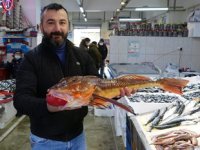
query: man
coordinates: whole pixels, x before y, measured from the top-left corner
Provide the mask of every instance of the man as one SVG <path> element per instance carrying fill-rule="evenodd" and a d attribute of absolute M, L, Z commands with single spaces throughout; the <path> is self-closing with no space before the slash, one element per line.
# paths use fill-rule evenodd
<path fill-rule="evenodd" d="M 106 44 L 105 44 L 103 39 L 100 39 L 99 43 L 98 44 L 99 51 L 102 57 L 102 61 L 100 62 L 102 62 L 100 68 L 100 74 L 103 79 L 104 76 L 104 72 L 105 62 L 106 56 L 107 58 L 108 50 Z"/>
<path fill-rule="evenodd" d="M 96 68 L 99 70 L 100 65 L 102 60 L 101 55 L 99 51 L 97 46 L 97 42 L 95 41 L 94 41 L 89 45 L 89 49 L 88 52 L 93 59 L 95 63 Z"/>
<path fill-rule="evenodd" d="M 90 39 L 88 38 L 83 38 L 85 39 L 81 39 L 83 40 L 81 41 L 79 46 L 80 48 L 85 50 L 88 51 L 90 42 Z"/>
<path fill-rule="evenodd" d="M 13 59 L 12 59 L 11 63 L 7 64 L 9 65 L 9 69 L 11 77 L 12 78 L 16 78 L 17 71 L 18 71 L 23 58 L 22 59 L 23 55 L 23 54 L 21 50 L 16 50 L 13 55 Z"/>
<path fill-rule="evenodd" d="M 97 75 L 97 71 L 93 61 L 89 54 L 84 51 L 77 48 L 69 41 L 67 40 L 67 36 L 69 29 L 68 12 L 63 6 L 54 3 L 44 7 L 41 13 L 41 22 L 40 27 L 43 34 L 42 44 L 40 44 L 34 49 L 26 54 L 17 75 L 16 84 L 16 93 L 14 97 L 14 105 L 18 111 L 29 116 L 31 125 L 31 143 L 32 149 L 40 150 L 59 149 L 82 150 L 86 149 L 84 133 L 83 132 L 83 119 L 86 115 L 88 110 L 87 107 L 83 107 L 72 110 L 65 110 L 65 108 L 55 107 L 47 105 L 46 98 L 47 90 L 65 76 L 84 75 Z"/>
<path fill-rule="evenodd" d="M 77 109 L 69 110 L 63 106 L 64 107 L 57 107 L 48 105 L 46 101 L 47 89 L 54 85 L 64 77 L 68 76 L 83 75 L 97 75 L 97 71 L 93 61 L 88 53 L 76 47 L 66 38 L 69 30 L 68 12 L 63 6 L 55 3 L 48 5 L 42 9 L 40 27 L 43 34 L 43 38 L 41 44 L 25 55 L 17 75 L 16 82 L 16 91 L 14 97 L 14 105 L 17 110 L 22 113 L 29 116 L 30 120 L 31 135 L 30 136 L 31 146 L 33 150 L 70 150 L 86 150 L 86 144 L 83 129 L 83 120 L 89 109 L 85 106 Z"/>

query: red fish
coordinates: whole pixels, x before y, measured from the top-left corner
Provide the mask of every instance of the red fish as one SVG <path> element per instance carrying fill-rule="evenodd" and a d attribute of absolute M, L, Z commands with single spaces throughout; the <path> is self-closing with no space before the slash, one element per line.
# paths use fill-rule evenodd
<path fill-rule="evenodd" d="M 142 76 L 136 75 L 127 75 L 114 79 L 101 79 L 97 77 L 93 76 L 79 76 L 67 77 L 63 79 L 58 83 L 52 87 L 48 90 L 47 99 L 48 104 L 55 106 L 65 105 L 70 108 L 79 107 L 88 105 L 99 106 L 108 106 L 108 101 L 120 107 L 124 106 L 124 109 L 128 111 L 133 111 L 127 106 L 125 106 L 112 99 L 113 98 L 120 95 L 120 89 L 126 87 L 127 87 L 136 91 L 138 89 L 152 87 L 159 87 L 167 91 L 172 92 L 178 94 L 182 94 L 182 88 L 189 82 L 186 80 L 180 79 L 168 78 L 160 79 L 156 81 L 152 81 L 150 78 Z"/>

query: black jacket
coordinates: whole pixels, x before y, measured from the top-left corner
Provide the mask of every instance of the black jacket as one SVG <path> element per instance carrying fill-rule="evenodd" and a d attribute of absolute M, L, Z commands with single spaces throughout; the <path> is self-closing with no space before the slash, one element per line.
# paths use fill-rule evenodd
<path fill-rule="evenodd" d="M 99 51 L 102 57 L 102 60 L 105 60 L 107 56 L 108 52 L 108 50 L 106 44 L 100 45 L 99 43 L 98 45 Z"/>
<path fill-rule="evenodd" d="M 56 54 L 53 46 L 44 39 L 43 39 L 42 43 L 33 50 L 32 50 L 26 54 L 17 75 L 16 82 L 16 91 L 14 97 L 14 105 L 16 109 L 20 112 L 29 116 L 31 125 L 31 132 L 37 136 L 54 140 L 58 140 L 63 141 L 69 140 L 75 137 L 81 133 L 83 129 L 83 120 L 88 111 L 86 106 L 79 109 L 58 112 L 52 113 L 48 112 L 45 100 L 48 88 L 49 88 L 58 82 L 62 78 L 66 76 L 83 75 L 97 75 L 97 71 L 95 67 L 94 63 L 92 59 L 86 51 L 80 50 L 76 47 L 69 41 L 66 42 L 66 49 L 65 53 L 66 63 L 62 66 L 60 61 Z"/>

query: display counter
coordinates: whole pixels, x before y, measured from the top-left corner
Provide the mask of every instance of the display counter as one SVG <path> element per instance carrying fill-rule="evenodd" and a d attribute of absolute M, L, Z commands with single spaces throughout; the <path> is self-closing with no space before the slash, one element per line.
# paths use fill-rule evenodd
<path fill-rule="evenodd" d="M 126 150 L 157 150 L 153 142 L 153 137 L 164 133 L 178 131 L 189 131 L 198 134 L 200 137 L 200 76 L 194 76 L 196 77 L 191 77 L 183 78 L 189 80 L 189 82 L 185 88 L 183 88 L 183 94 L 181 95 L 169 93 L 164 91 L 156 90 L 149 89 L 138 92 L 132 95 L 131 97 L 127 98 L 120 99 L 121 102 L 130 106 L 137 112 L 142 112 L 138 115 L 134 116 L 133 114 L 127 113 L 119 108 L 115 107 L 115 123 L 116 135 L 118 136 L 122 135 L 125 144 Z M 147 122 L 151 117 L 155 111 L 165 109 L 163 108 L 168 108 L 164 116 L 157 126 L 167 123 L 176 117 L 180 118 L 184 118 L 185 120 L 181 122 L 177 125 L 169 128 L 157 129 L 159 128 L 154 128 L 151 130 L 148 129 L 152 126 L 153 121 L 146 125 Z M 182 107 L 183 104 L 184 106 L 183 112 L 179 115 L 173 111 L 177 110 L 175 109 Z M 196 149 L 200 149 L 200 139 L 198 136 L 197 139 L 198 145 L 195 146 Z M 178 100 L 182 105 L 176 105 Z M 194 113 L 188 115 L 188 113 L 194 111 Z M 158 104 L 162 102 L 162 105 Z M 157 93 L 154 91 L 158 91 Z"/>
<path fill-rule="evenodd" d="M 156 150 L 155 145 L 152 144 L 152 137 L 171 131 L 180 130 L 189 130 L 191 131 L 199 134 L 200 132 L 200 123 L 195 124 L 191 125 L 183 125 L 171 128 L 160 130 L 155 129 L 150 132 L 146 131 L 148 130 L 146 126 L 144 125 L 146 121 L 146 118 L 148 118 L 148 115 L 137 116 L 137 117 L 131 115 L 130 117 L 128 114 L 127 119 L 127 142 L 126 144 L 127 150 Z M 200 143 L 200 139 L 198 139 L 198 143 Z M 200 145 L 196 147 L 200 148 Z"/>

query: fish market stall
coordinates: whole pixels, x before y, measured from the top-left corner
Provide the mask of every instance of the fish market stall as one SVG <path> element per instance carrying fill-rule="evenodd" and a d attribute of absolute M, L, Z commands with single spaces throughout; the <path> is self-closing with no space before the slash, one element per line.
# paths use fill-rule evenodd
<path fill-rule="evenodd" d="M 4 128 L 15 116 L 16 112 L 16 110 L 13 105 L 13 93 L 15 89 L 15 79 L 12 79 L 8 80 L 4 80 L 0 81 L 0 129 Z"/>
<path fill-rule="evenodd" d="M 189 80 L 189 82 L 183 90 L 183 94 L 182 95 L 167 93 L 159 89 L 145 89 L 139 92 L 124 100 L 123 103 L 128 104 L 134 108 L 139 114 L 135 116 L 129 113 L 122 117 L 126 118 L 126 146 L 127 150 L 138 149 L 145 150 L 170 149 L 200 149 L 200 85 L 200 79 L 199 76 L 183 78 Z M 164 105 L 154 105 L 154 109 L 150 104 L 148 110 L 146 105 L 157 102 Z"/>

